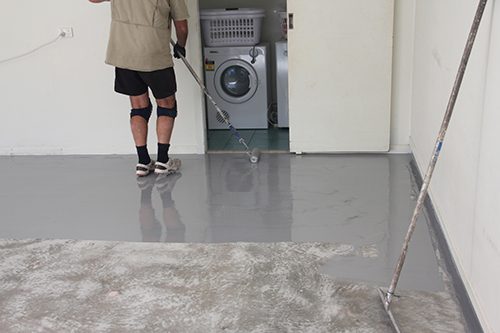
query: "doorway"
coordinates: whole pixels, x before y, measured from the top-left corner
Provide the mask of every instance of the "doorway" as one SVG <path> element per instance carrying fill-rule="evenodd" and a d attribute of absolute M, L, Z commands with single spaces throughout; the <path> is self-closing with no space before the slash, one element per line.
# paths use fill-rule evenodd
<path fill-rule="evenodd" d="M 389 151 L 390 135 L 392 76 L 392 47 L 394 0 L 378 0 L 374 1 L 356 0 L 347 2 L 339 0 L 318 0 L 314 7 L 301 0 L 199 0 L 200 11 L 216 8 L 239 7 L 264 8 L 266 13 L 262 26 L 262 42 L 268 42 L 270 50 L 268 68 L 270 81 L 267 110 L 268 123 L 265 127 L 255 128 L 233 125 L 243 131 L 242 136 L 249 143 L 264 150 L 283 150 L 301 153 L 383 152 Z M 287 54 L 289 60 L 287 73 L 289 86 L 287 90 L 288 95 L 290 121 L 288 126 L 283 128 L 276 124 L 279 112 L 277 85 L 277 56 L 275 42 L 283 39 L 280 12 L 285 12 L 288 19 Z M 208 128 L 208 150 L 238 150 L 239 144 L 227 130 Z M 205 59 L 205 66 L 211 66 L 210 59 Z M 314 26 L 308 23 L 314 21 Z M 266 109 L 266 106 L 257 109 Z"/>
<path fill-rule="evenodd" d="M 278 76 L 277 71 L 278 63 L 276 47 L 277 42 L 286 42 L 281 32 L 281 19 L 286 16 L 286 0 L 257 1 L 253 0 L 199 0 L 200 15 L 201 19 L 205 83 L 209 92 L 221 110 L 226 115 L 248 145 L 253 148 L 258 148 L 264 151 L 289 152 L 289 125 L 282 120 L 288 118 L 288 113 L 284 117 L 283 112 L 288 111 L 282 101 L 288 102 L 288 96 L 287 89 L 285 98 L 278 91 L 287 88 L 287 75 L 282 75 L 280 85 L 277 81 Z M 207 46 L 207 37 L 203 35 L 204 20 L 208 12 L 226 8 L 231 10 L 252 8 L 261 10 L 264 14 L 261 22 L 260 38 L 256 46 L 224 46 L 214 45 Z M 212 103 L 207 98 L 206 103 L 207 148 L 209 152 L 220 151 L 238 151 L 245 150 L 228 128 Z"/>

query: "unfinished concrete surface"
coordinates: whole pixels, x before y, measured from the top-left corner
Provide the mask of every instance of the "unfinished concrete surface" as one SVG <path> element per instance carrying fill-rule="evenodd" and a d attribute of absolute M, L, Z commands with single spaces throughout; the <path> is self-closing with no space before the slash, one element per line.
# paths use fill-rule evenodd
<path fill-rule="evenodd" d="M 180 156 L 184 165 L 180 174 L 163 178 L 149 177 L 137 181 L 133 175 L 135 158 L 111 156 L 73 157 L 0 157 L 1 186 L 0 191 L 0 236 L 20 241 L 1 241 L 0 286 L 0 328 L 1 332 L 50 331 L 65 331 L 274 332 L 391 332 L 375 288 L 389 283 L 414 204 L 415 191 L 408 166 L 411 156 L 365 155 L 313 156 L 263 155 L 259 165 L 251 165 L 243 154 Z M 424 216 L 417 227 L 398 292 L 402 297 L 395 302 L 393 311 L 408 332 L 464 332 L 461 314 L 449 285 L 447 274 L 435 254 Z M 32 241 L 28 239 L 69 239 L 82 241 Z M 140 241 L 173 242 L 178 244 L 145 244 Z"/>
<path fill-rule="evenodd" d="M 56 332 L 86 331 L 131 332 L 137 331 L 152 332 L 391 332 L 374 286 L 339 281 L 319 273 L 320 263 L 335 257 L 375 257 L 374 250 L 330 243 L 313 243 L 161 244 L 73 241 L 0 241 L 2 265 L 0 269 L 0 279 L 2 286 L 0 293 L 0 326 L 3 332 L 33 332 L 38 330 Z M 464 332 L 457 306 L 448 293 L 404 292 L 405 296 L 396 302 L 394 310 L 406 332 Z"/>

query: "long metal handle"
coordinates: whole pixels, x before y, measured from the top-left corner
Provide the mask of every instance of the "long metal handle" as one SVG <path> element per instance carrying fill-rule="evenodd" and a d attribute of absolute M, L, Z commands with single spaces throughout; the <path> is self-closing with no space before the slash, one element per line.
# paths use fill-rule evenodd
<path fill-rule="evenodd" d="M 487 2 L 487 0 L 480 0 L 461 61 L 444 117 L 436 142 L 433 154 L 427 170 L 422 187 L 417 200 L 417 204 L 413 213 L 409 227 L 405 238 L 400 256 L 395 269 L 393 277 L 385 298 L 385 309 L 389 309 L 395 290 L 397 286 L 406 257 L 409 243 L 415 228 L 418 217 L 423 207 L 435 166 L 437 162 L 454 108 L 468 62 Z"/>
<path fill-rule="evenodd" d="M 237 138 L 238 142 L 242 144 L 245 148 L 248 155 L 251 156 L 250 149 L 245 141 L 231 123 L 228 118 L 220 108 L 212 97 L 209 93 L 201 78 L 197 74 L 194 69 L 183 55 L 179 54 L 180 58 L 191 73 L 206 96 L 209 100 L 214 106 L 216 110 L 219 115 L 228 126 L 233 135 Z M 171 43 L 172 47 L 175 47 L 175 42 L 171 39 L 170 43 Z"/>
<path fill-rule="evenodd" d="M 180 58 L 191 73 L 192 75 L 195 79 L 204 92 L 207 97 L 210 97 L 206 87 L 201 79 L 197 74 L 194 69 L 190 64 L 185 58 L 182 54 L 179 54 Z M 171 42 L 172 47 L 175 47 L 175 42 L 171 39 L 170 44 Z"/>
<path fill-rule="evenodd" d="M 209 93 L 201 78 L 198 76 L 194 69 L 187 60 L 182 54 L 178 54 L 180 58 L 191 73 L 206 96 L 209 100 L 214 106 L 219 115 L 220 116 L 221 116 L 224 121 L 230 128 L 230 130 L 232 126 L 229 121 L 229 120 L 226 115 L 225 115 L 212 97 Z M 175 42 L 171 39 L 170 43 L 171 43 L 172 47 L 175 47 Z M 248 146 L 247 149 L 248 151 Z"/>

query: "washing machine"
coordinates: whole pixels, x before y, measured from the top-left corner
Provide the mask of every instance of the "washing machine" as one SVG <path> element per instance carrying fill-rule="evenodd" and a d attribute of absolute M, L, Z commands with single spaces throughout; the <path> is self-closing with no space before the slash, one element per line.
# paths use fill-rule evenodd
<path fill-rule="evenodd" d="M 264 44 L 253 46 L 204 47 L 205 77 L 207 90 L 219 107 L 237 129 L 259 129 L 268 128 L 269 85 L 268 80 L 268 46 Z M 222 117 L 217 113 L 212 103 L 207 99 L 207 113 L 208 129 L 228 129 Z"/>

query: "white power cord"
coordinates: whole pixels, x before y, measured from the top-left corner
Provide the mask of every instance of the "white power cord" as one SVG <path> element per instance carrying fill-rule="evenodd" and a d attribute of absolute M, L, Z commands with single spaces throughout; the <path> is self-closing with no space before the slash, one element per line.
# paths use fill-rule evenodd
<path fill-rule="evenodd" d="M 0 60 L 0 64 L 6 63 L 15 60 L 29 55 L 43 48 L 52 44 L 65 37 L 66 33 L 63 31 L 61 31 L 56 38 L 32 50 L 17 56 L 11 57 L 6 59 Z"/>

